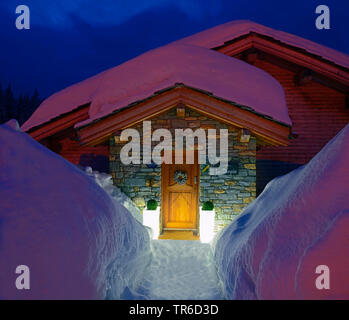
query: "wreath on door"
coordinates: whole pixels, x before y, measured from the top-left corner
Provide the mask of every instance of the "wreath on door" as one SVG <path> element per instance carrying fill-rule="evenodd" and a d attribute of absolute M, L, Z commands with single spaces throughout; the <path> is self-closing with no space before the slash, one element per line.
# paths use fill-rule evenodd
<path fill-rule="evenodd" d="M 174 175 L 174 180 L 177 184 L 182 185 L 183 185 L 187 182 L 188 176 L 187 178 L 187 173 L 184 171 L 176 171 Z"/>

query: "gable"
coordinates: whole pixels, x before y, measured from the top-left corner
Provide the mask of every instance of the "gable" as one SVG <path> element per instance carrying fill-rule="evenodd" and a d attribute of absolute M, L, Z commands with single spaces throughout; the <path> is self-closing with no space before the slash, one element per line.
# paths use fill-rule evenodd
<path fill-rule="evenodd" d="M 306 39 L 289 33 L 278 30 L 247 20 L 235 20 L 203 31 L 179 40 L 175 43 L 189 44 L 212 49 L 218 49 L 244 38 L 249 35 L 257 35 L 291 48 L 295 51 L 302 51 L 308 54 L 322 59 L 335 65 L 339 66 L 348 70 L 349 68 L 349 56 L 345 54 L 325 46 Z"/>
<path fill-rule="evenodd" d="M 238 128 L 244 128 L 250 131 L 256 136 L 268 144 L 275 145 L 287 145 L 290 132 L 290 125 L 275 120 L 265 115 L 257 113 L 249 107 L 242 106 L 220 99 L 209 94 L 183 85 L 179 85 L 139 103 L 129 108 L 125 108 L 113 114 L 108 115 L 84 126 L 80 126 L 76 128 L 79 139 L 81 144 L 96 145 L 109 138 L 113 133 L 132 126 L 142 121 L 150 119 L 179 105 L 184 105 L 201 113 L 223 122 L 234 126 Z"/>
<path fill-rule="evenodd" d="M 182 39 L 175 42 L 176 43 L 190 44 L 212 49 L 232 57 L 238 58 L 246 61 L 257 52 L 271 57 L 277 63 L 279 59 L 285 65 L 287 64 L 293 68 L 300 69 L 299 73 L 311 71 L 315 80 L 325 85 L 346 93 L 349 91 L 349 56 L 345 54 L 298 36 L 274 29 L 250 21 L 238 20 L 223 24 Z"/>
<path fill-rule="evenodd" d="M 286 68 L 290 68 L 299 72 L 311 72 L 314 79 L 321 81 L 327 85 L 333 87 L 341 92 L 348 91 L 349 83 L 349 70 L 333 63 L 325 60 L 321 57 L 310 54 L 301 48 L 297 48 L 283 44 L 273 39 L 257 34 L 249 34 L 245 36 L 230 42 L 216 49 L 218 51 L 229 56 L 241 59 L 249 62 L 249 59 L 254 59 L 253 56 L 258 54 L 273 62 Z"/>

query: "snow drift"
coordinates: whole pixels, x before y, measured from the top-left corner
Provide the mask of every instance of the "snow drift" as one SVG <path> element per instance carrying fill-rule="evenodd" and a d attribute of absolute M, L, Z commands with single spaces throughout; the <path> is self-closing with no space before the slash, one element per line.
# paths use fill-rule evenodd
<path fill-rule="evenodd" d="M 242 215 L 222 232 L 216 241 L 215 258 L 221 278 L 225 284 L 225 296 L 230 299 L 349 299 L 349 194 L 349 124 L 323 148 L 308 164 L 270 182 L 262 194 L 243 211 Z M 315 285 L 316 278 L 320 275 L 314 272 L 319 265 L 327 265 L 330 271 L 330 289 L 318 290 Z"/>
<path fill-rule="evenodd" d="M 22 132 L 13 124 L 0 126 L 0 299 L 90 299 L 119 298 L 127 287 L 131 288 L 135 286 L 150 258 L 149 236 L 145 228 L 122 206 L 81 170 L 47 149 Z M 27 265 L 30 269 L 31 290 L 16 290 L 15 281 L 18 276 L 15 272 L 17 265 Z"/>
<path fill-rule="evenodd" d="M 85 173 L 89 176 L 93 177 L 96 183 L 104 189 L 110 196 L 112 198 L 129 210 L 133 217 L 141 223 L 143 223 L 143 216 L 141 212 L 131 199 L 125 194 L 117 187 L 113 184 L 112 175 L 105 173 L 101 173 L 97 171 L 93 171 L 91 167 L 85 167 Z"/>

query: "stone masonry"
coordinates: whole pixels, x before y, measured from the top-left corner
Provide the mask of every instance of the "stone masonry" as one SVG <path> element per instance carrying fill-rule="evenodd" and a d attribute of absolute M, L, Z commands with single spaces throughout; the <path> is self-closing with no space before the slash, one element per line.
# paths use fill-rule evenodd
<path fill-rule="evenodd" d="M 194 132 L 196 128 L 211 129 L 216 129 L 218 134 L 218 129 L 228 129 L 229 133 L 229 168 L 226 174 L 217 176 L 209 175 L 207 165 L 209 163 L 200 165 L 200 198 L 199 196 L 200 205 L 206 201 L 211 201 L 214 203 L 216 215 L 215 230 L 218 231 L 230 223 L 235 217 L 241 213 L 242 209 L 255 199 L 256 193 L 256 141 L 255 137 L 251 136 L 250 141 L 243 143 L 238 141 L 238 129 L 208 117 L 185 107 L 185 116 L 181 118 L 177 117 L 176 107 L 165 113 L 157 116 L 151 119 L 152 130 L 163 128 L 169 129 L 174 137 L 174 129 L 179 128 L 185 129 L 192 128 Z M 148 165 L 123 165 L 120 160 L 120 151 L 124 143 L 119 142 L 119 136 L 116 135 L 110 139 L 110 170 L 114 183 L 126 194 L 130 197 L 141 210 L 145 207 L 146 201 L 150 199 L 156 199 L 161 206 L 161 167 L 154 164 Z M 142 123 L 134 127 L 142 136 Z"/>

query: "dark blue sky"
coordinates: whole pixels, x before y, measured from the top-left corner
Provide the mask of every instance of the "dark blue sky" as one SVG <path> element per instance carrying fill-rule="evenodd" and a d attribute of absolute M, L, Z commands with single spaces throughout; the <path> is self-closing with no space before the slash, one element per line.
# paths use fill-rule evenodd
<path fill-rule="evenodd" d="M 349 0 L 318 1 L 308 0 L 281 1 L 269 0 L 108 0 L 35 0 L 29 1 L 3 0 L 0 5 L 0 82 L 4 85 L 10 82 L 15 91 L 31 92 L 37 87 L 43 98 L 65 87 L 132 58 L 148 50 L 222 23 L 238 19 L 248 19 L 265 25 L 301 36 L 349 54 L 349 43 L 347 33 L 349 29 Z M 331 30 L 316 30 L 315 25 L 315 7 L 320 4 L 327 4 L 331 11 Z M 15 25 L 15 8 L 21 4 L 27 4 L 31 11 L 31 30 L 16 30 Z"/>

